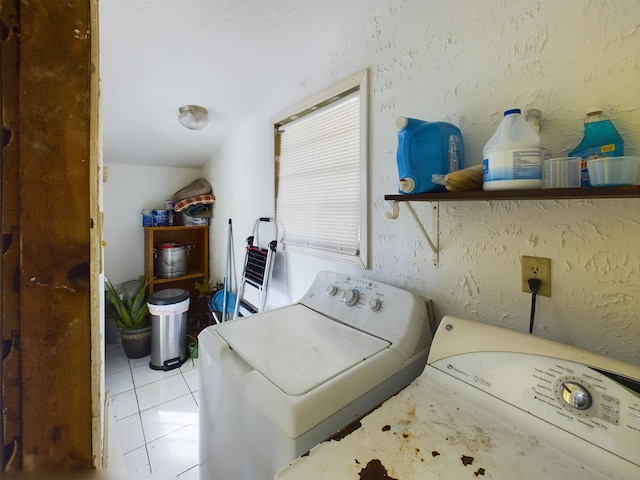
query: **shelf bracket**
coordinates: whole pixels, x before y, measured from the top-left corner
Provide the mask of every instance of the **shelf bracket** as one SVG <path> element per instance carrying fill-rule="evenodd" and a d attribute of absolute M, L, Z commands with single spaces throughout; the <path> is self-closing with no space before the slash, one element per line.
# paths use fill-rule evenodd
<path fill-rule="evenodd" d="M 423 223 L 417 215 L 414 209 L 409 201 L 404 202 L 424 236 L 433 252 L 433 266 L 437 267 L 439 264 L 439 202 L 431 202 L 432 208 L 432 232 L 433 240 L 424 227 Z M 390 219 L 397 219 L 399 215 L 399 202 L 394 199 L 391 203 L 392 212 L 387 212 L 386 217 Z"/>

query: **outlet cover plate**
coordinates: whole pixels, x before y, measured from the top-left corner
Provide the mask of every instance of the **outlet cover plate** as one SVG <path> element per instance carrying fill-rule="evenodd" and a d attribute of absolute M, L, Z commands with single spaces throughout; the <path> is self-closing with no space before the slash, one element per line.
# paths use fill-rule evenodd
<path fill-rule="evenodd" d="M 541 283 L 538 291 L 538 295 L 549 297 L 551 296 L 551 259 L 542 257 L 522 256 L 521 259 L 521 265 L 522 291 L 530 294 L 530 288 L 528 284 L 528 279 L 535 278 L 539 279 Z"/>

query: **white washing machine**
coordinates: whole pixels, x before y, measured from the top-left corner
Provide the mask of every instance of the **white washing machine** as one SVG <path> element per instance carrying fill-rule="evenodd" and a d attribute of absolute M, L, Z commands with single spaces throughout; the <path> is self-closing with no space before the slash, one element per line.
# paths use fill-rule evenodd
<path fill-rule="evenodd" d="M 469 478 L 504 479 L 594 479 L 640 480 L 640 367 L 563 344 L 512 330 L 448 316 L 438 326 L 425 370 L 412 384 L 361 420 L 354 431 L 340 440 L 322 443 L 278 473 L 277 480 L 390 478 L 447 480 Z"/>
<path fill-rule="evenodd" d="M 272 479 L 279 469 L 398 392 L 416 378 L 425 366 L 432 337 L 424 301 L 410 292 L 372 280 L 331 272 L 320 272 L 308 291 L 298 303 L 247 317 L 208 327 L 199 334 L 200 407 L 200 480 Z"/>

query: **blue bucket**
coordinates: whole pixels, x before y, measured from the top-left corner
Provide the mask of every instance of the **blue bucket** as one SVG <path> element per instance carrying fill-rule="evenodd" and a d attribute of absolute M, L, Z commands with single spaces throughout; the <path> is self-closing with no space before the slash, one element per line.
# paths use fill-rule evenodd
<path fill-rule="evenodd" d="M 224 307 L 224 290 L 220 290 L 215 293 L 211 301 L 211 305 L 214 311 L 222 312 Z M 236 299 L 233 293 L 227 291 L 227 308 L 226 313 L 234 314 Z"/>

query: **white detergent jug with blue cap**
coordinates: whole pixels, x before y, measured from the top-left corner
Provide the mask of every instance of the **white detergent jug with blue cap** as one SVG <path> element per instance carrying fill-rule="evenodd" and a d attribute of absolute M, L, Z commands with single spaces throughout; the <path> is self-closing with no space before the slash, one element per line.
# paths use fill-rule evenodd
<path fill-rule="evenodd" d="M 539 135 L 522 116 L 520 109 L 511 109 L 504 112 L 504 118 L 496 131 L 483 149 L 483 190 L 490 190 L 538 189 L 542 187 L 542 155 L 541 140 Z"/>
<path fill-rule="evenodd" d="M 430 122 L 401 116 L 397 120 L 395 125 L 399 128 L 398 137 L 397 162 L 399 177 L 399 193 L 409 194 L 445 191 L 445 187 L 432 181 L 432 174 L 444 174 L 463 169 L 463 142 L 460 130 L 453 125 L 445 122 Z"/>

